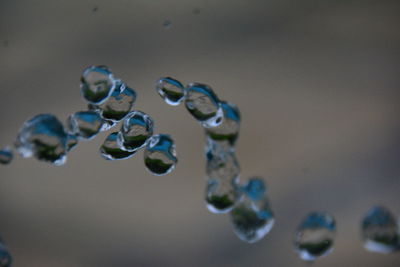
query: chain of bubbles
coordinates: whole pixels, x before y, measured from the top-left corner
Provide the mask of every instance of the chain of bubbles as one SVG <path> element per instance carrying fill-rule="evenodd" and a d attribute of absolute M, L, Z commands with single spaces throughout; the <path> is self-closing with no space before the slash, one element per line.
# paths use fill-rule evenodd
<path fill-rule="evenodd" d="M 144 165 L 154 175 L 165 175 L 173 171 L 177 163 L 174 140 L 168 134 L 154 134 L 154 123 L 151 117 L 144 112 L 132 109 L 137 97 L 136 92 L 119 79 L 115 78 L 110 69 L 104 66 L 90 66 L 83 71 L 81 79 L 81 94 L 88 104 L 88 110 L 72 113 L 68 118 L 65 126 L 53 114 L 39 114 L 26 121 L 20 129 L 14 145 L 19 154 L 25 158 L 34 157 L 39 160 L 58 166 L 65 164 L 68 154 L 81 140 L 91 140 L 101 132 L 109 130 L 121 122 L 120 130 L 109 133 L 100 148 L 100 155 L 107 160 L 121 160 L 130 158 L 144 148 Z M 236 105 L 219 99 L 210 86 L 200 83 L 192 83 L 186 86 L 174 78 L 166 77 L 158 80 L 156 84 L 156 90 L 166 103 L 172 106 L 176 106 L 183 102 L 187 110 L 203 128 L 205 135 L 206 184 L 205 197 L 207 207 L 210 212 L 220 214 L 229 214 L 235 234 L 242 240 L 249 243 L 257 242 L 267 235 L 273 227 L 275 222 L 267 192 L 267 187 L 262 177 L 252 177 L 240 184 L 240 167 L 236 155 L 235 145 L 239 136 L 240 124 L 240 112 Z M 312 212 L 306 216 L 295 231 L 294 246 L 301 259 L 311 261 L 328 254 L 332 251 L 336 230 L 336 223 L 333 216 L 325 212 Z M 388 253 L 400 250 L 400 223 L 386 207 L 377 206 L 370 209 L 361 222 L 363 245 L 369 252 Z M 9 267 L 12 263 L 11 255 L 0 238 L 0 267 Z M 0 164 L 8 164 L 14 159 L 11 147 L 0 148 Z"/>

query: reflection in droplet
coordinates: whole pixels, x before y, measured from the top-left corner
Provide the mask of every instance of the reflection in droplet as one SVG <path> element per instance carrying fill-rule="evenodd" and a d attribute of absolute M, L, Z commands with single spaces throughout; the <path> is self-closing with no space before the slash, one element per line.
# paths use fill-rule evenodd
<path fill-rule="evenodd" d="M 100 131 L 103 125 L 103 120 L 97 112 L 93 111 L 80 111 L 82 112 L 77 112 L 69 116 L 67 123 L 69 134 L 77 135 L 79 137 L 86 139 L 91 139 L 95 137 Z"/>
<path fill-rule="evenodd" d="M 12 265 L 12 258 L 9 252 L 5 246 L 1 241 L 0 243 L 0 267 L 11 267 Z"/>
<path fill-rule="evenodd" d="M 115 80 L 112 73 L 107 67 L 103 66 L 90 66 L 83 71 L 81 79 L 81 91 L 84 98 L 90 103 L 95 104 L 99 104 L 106 100 L 111 94 L 115 87 Z"/>
<path fill-rule="evenodd" d="M 186 92 L 184 87 L 179 81 L 169 77 L 165 77 L 158 80 L 156 85 L 156 89 L 158 93 L 168 105 L 176 106 L 180 104 L 184 98 Z"/>
<path fill-rule="evenodd" d="M 119 145 L 117 140 L 118 136 L 118 132 L 114 132 L 110 134 L 109 134 L 100 148 L 100 152 L 102 157 L 108 160 L 118 160 L 127 159 L 131 157 L 136 153 L 134 152 L 129 152 L 121 149 Z"/>
<path fill-rule="evenodd" d="M 195 119 L 201 122 L 204 127 L 214 127 L 220 124 L 222 121 L 223 112 L 219 105 L 219 101 L 218 98 L 213 91 L 208 85 L 197 83 L 193 83 L 188 85 L 185 101 L 185 105 L 187 109 Z"/>
<path fill-rule="evenodd" d="M 75 148 L 78 143 L 78 137 L 76 135 L 68 134 L 67 137 L 67 151 L 70 151 Z"/>
<path fill-rule="evenodd" d="M 6 148 L 0 149 L 0 163 L 3 164 L 8 164 L 12 161 L 13 157 L 13 153 L 11 149 L 8 147 L 4 147 Z"/>
<path fill-rule="evenodd" d="M 153 135 L 153 121 L 150 116 L 140 111 L 131 111 L 124 120 L 118 138 L 119 145 L 125 150 L 130 151 L 135 151 L 143 147 L 146 143 L 147 139 Z"/>
<path fill-rule="evenodd" d="M 295 248 L 299 255 L 301 259 L 308 261 L 312 261 L 318 258 L 329 254 L 333 249 L 333 245 L 336 229 L 336 224 L 334 218 L 330 215 L 324 212 L 313 212 L 308 215 L 299 226 L 295 234 L 294 244 Z"/>
<path fill-rule="evenodd" d="M 382 253 L 390 253 L 400 249 L 400 232 L 398 223 L 393 215 L 387 208 L 381 206 L 377 206 L 370 209 L 367 213 L 362 222 L 362 237 L 364 242 L 364 246 L 368 251 Z"/>
<path fill-rule="evenodd" d="M 227 141 L 230 145 L 234 145 L 237 139 L 239 134 L 240 124 L 240 116 L 239 109 L 235 105 L 221 100 L 220 105 L 223 115 L 221 119 L 222 121 L 217 125 L 213 127 L 206 127 L 205 129 L 207 136 L 215 141 Z"/>
<path fill-rule="evenodd" d="M 56 165 L 60 165 L 64 164 L 66 160 L 67 144 L 67 135 L 61 122 L 52 114 L 42 114 L 34 117 L 24 123 L 18 134 L 15 145 L 19 154 L 24 158 L 34 156 L 38 159 L 43 161 L 47 161 Z"/>
<path fill-rule="evenodd" d="M 164 175 L 170 173 L 175 167 L 177 163 L 176 152 L 174 142 L 170 136 L 163 134 L 159 134 L 151 137 L 147 143 L 144 153 L 144 161 L 147 168 L 152 174 L 157 175 Z"/>

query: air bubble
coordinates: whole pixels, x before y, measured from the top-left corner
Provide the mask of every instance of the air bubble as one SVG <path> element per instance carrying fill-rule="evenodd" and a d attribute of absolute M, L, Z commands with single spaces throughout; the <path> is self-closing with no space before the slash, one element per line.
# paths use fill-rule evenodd
<path fill-rule="evenodd" d="M 11 162 L 13 158 L 13 154 L 12 150 L 8 147 L 4 147 L 6 148 L 0 149 L 0 163 L 5 165 L 10 163 Z"/>
<path fill-rule="evenodd" d="M 12 265 L 12 259 L 11 255 L 5 246 L 1 241 L 0 243 L 0 267 L 11 267 Z"/>
<path fill-rule="evenodd" d="M 224 116 L 220 117 L 220 122 L 216 121 L 217 125 L 213 127 L 205 127 L 205 129 L 207 136 L 215 141 L 224 141 L 228 142 L 228 143 L 233 146 L 238 138 L 240 127 L 240 116 L 239 109 L 235 105 L 221 100 L 220 105 L 223 115 Z"/>
<path fill-rule="evenodd" d="M 130 151 L 135 151 L 145 146 L 147 139 L 153 135 L 153 121 L 150 116 L 140 111 L 131 111 L 124 120 L 118 138 L 119 145 L 125 150 Z"/>
<path fill-rule="evenodd" d="M 109 134 L 100 148 L 100 152 L 102 157 L 108 160 L 118 160 L 127 159 L 131 157 L 136 153 L 134 152 L 129 152 L 122 149 L 119 145 L 117 140 L 118 136 L 118 132 L 114 132 L 110 134 Z"/>
<path fill-rule="evenodd" d="M 333 244 L 336 230 L 336 226 L 334 218 L 330 215 L 324 212 L 314 212 L 309 214 L 299 226 L 295 234 L 294 244 L 295 248 L 299 255 L 302 260 L 308 261 L 312 261 L 320 257 L 328 255 L 333 249 Z"/>
<path fill-rule="evenodd" d="M 103 66 L 90 66 L 84 70 L 81 79 L 81 91 L 83 96 L 89 103 L 96 104 L 100 104 L 106 100 L 110 96 L 113 91 L 115 87 L 115 80 L 112 73 L 107 67 Z"/>
<path fill-rule="evenodd" d="M 370 209 L 367 213 L 362 222 L 362 237 L 364 242 L 364 246 L 368 251 L 387 254 L 395 251 L 400 249 L 400 233 L 399 226 L 395 218 L 391 212 L 386 208 L 381 206 L 377 206 Z"/>
<path fill-rule="evenodd" d="M 165 77 L 167 78 L 162 78 L 158 80 L 156 85 L 156 89 L 158 93 L 163 99 L 166 103 L 170 105 L 175 106 L 179 105 L 185 97 L 186 91 L 184 87 L 179 81 L 169 77 Z"/>
<path fill-rule="evenodd" d="M 102 128 L 104 122 L 101 117 L 97 112 L 93 111 L 80 111 L 82 112 L 77 112 L 69 116 L 67 123 L 68 129 L 70 134 L 76 135 L 84 139 L 91 139 L 95 137 L 99 133 Z"/>
<path fill-rule="evenodd" d="M 188 85 L 185 101 L 185 105 L 187 109 L 192 115 L 195 119 L 202 123 L 204 127 L 214 127 L 220 124 L 222 121 L 223 112 L 219 105 L 219 101 L 218 98 L 213 91 L 208 85 L 197 83 L 193 83 Z"/>
<path fill-rule="evenodd" d="M 165 175 L 171 172 L 175 167 L 177 163 L 176 152 L 174 142 L 170 136 L 163 134 L 159 134 L 151 137 L 147 143 L 144 153 L 144 159 L 145 165 L 150 172 L 155 175 Z"/>
<path fill-rule="evenodd" d="M 18 134 L 15 145 L 20 155 L 25 158 L 33 156 L 40 160 L 49 162 L 55 165 L 60 165 L 64 164 L 66 160 L 67 144 L 67 135 L 61 122 L 52 114 L 42 114 L 36 116 L 24 123 Z"/>

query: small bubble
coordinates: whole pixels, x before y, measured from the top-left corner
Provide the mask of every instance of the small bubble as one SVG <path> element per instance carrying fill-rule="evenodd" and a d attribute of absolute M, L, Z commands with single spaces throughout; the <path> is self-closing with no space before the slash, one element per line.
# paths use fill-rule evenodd
<path fill-rule="evenodd" d="M 170 136 L 163 134 L 159 134 L 151 137 L 147 143 L 146 148 L 144 152 L 144 161 L 147 168 L 152 174 L 157 175 L 164 175 L 170 173 L 175 167 L 177 163 L 176 152 L 174 142 Z"/>
<path fill-rule="evenodd" d="M 11 267 L 12 265 L 12 258 L 9 252 L 5 246 L 1 241 L 0 243 L 0 267 Z"/>
<path fill-rule="evenodd" d="M 100 152 L 102 157 L 108 160 L 118 160 L 127 159 L 133 156 L 136 152 L 136 151 L 132 152 L 129 152 L 121 149 L 121 148 L 118 144 L 117 137 L 118 139 L 118 132 L 114 132 L 110 134 L 109 134 L 100 148 Z"/>
<path fill-rule="evenodd" d="M 176 106 L 180 104 L 184 98 L 186 92 L 184 87 L 179 81 L 169 77 L 165 77 L 167 78 L 162 78 L 158 80 L 156 85 L 156 89 L 159 94 L 164 100 L 167 104 L 174 106 Z"/>
<path fill-rule="evenodd" d="M 197 83 L 193 83 L 188 85 L 185 101 L 185 105 L 187 109 L 195 119 L 202 123 L 204 127 L 214 127 L 218 125 L 217 121 L 221 122 L 221 118 L 223 114 L 222 110 L 219 105 L 219 101 L 217 97 L 213 91 L 208 85 Z"/>
<path fill-rule="evenodd" d="M 61 122 L 52 114 L 42 114 L 34 117 L 24 123 L 18 134 L 15 145 L 20 155 L 25 158 L 33 156 L 40 160 L 49 162 L 55 165 L 61 165 L 65 163 L 67 150 L 67 135 Z"/>
<path fill-rule="evenodd" d="M 0 163 L 5 165 L 10 163 L 12 161 L 13 157 L 13 151 L 8 147 L 4 147 L 6 148 L 0 149 Z"/>
<path fill-rule="evenodd" d="M 95 137 L 100 131 L 104 123 L 101 117 L 97 112 L 93 111 L 80 111 L 82 112 L 77 112 L 69 116 L 67 123 L 69 134 L 76 135 L 84 139 L 91 139 Z"/>
<path fill-rule="evenodd" d="M 118 135 L 118 140 L 119 144 L 124 150 L 129 151 L 135 151 L 145 146 L 146 142 L 153 134 L 153 121 L 150 116 L 140 111 L 131 111 L 126 117 L 123 122 L 120 133 Z"/>
<path fill-rule="evenodd" d="M 336 229 L 336 224 L 334 218 L 330 215 L 326 213 L 322 212 L 313 212 L 308 215 L 299 226 L 295 234 L 294 244 L 295 248 L 299 255 L 302 260 L 309 261 L 313 261 L 318 258 L 324 256 L 328 255 L 333 249 L 333 245 Z"/>
<path fill-rule="evenodd" d="M 170 29 L 172 26 L 172 22 L 169 20 L 165 20 L 163 23 L 163 27 L 166 29 Z"/>
<path fill-rule="evenodd" d="M 400 249 L 400 232 L 398 223 L 393 215 L 389 210 L 381 206 L 377 206 L 370 209 L 367 213 L 362 222 L 362 237 L 364 242 L 364 246 L 368 251 L 387 254 L 395 251 Z"/>
<path fill-rule="evenodd" d="M 111 71 L 107 67 L 103 66 L 93 66 L 86 68 L 83 72 L 81 79 L 81 91 L 83 96 L 89 103 L 94 104 L 100 104 L 106 100 L 110 96 L 113 91 L 115 87 L 116 82 Z"/>

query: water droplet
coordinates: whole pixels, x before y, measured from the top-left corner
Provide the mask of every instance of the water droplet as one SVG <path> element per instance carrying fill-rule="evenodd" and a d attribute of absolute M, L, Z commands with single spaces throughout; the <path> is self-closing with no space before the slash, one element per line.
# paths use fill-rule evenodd
<path fill-rule="evenodd" d="M 78 143 L 78 137 L 75 135 L 68 134 L 67 139 L 67 151 L 70 151 L 75 148 Z"/>
<path fill-rule="evenodd" d="M 111 129 L 117 125 L 117 122 L 115 122 L 111 120 L 103 120 L 103 123 L 100 130 L 102 132 L 107 131 Z"/>
<path fill-rule="evenodd" d="M 364 243 L 364 246 L 368 251 L 382 253 L 389 253 L 400 249 L 400 233 L 399 226 L 395 218 L 391 212 L 383 206 L 377 206 L 370 209 L 367 213 L 362 222 L 362 235 Z"/>
<path fill-rule="evenodd" d="M 294 242 L 295 248 L 299 255 L 301 259 L 308 261 L 312 261 L 320 257 L 328 255 L 333 249 L 333 244 L 336 230 L 336 226 L 334 218 L 328 214 L 323 212 L 314 212 L 309 214 L 299 226 L 296 232 Z"/>
<path fill-rule="evenodd" d="M 118 138 L 119 145 L 125 150 L 130 151 L 135 151 L 145 146 L 146 142 L 153 134 L 153 121 L 150 116 L 140 111 L 131 111 L 124 120 Z"/>
<path fill-rule="evenodd" d="M 257 201 L 257 204 L 245 195 L 240 203 L 232 210 L 230 214 L 234 229 L 235 234 L 243 241 L 250 243 L 256 242 L 260 240 L 270 232 L 273 227 L 275 221 L 273 212 L 272 212 L 268 198 L 265 196 L 261 199 Z"/>
<path fill-rule="evenodd" d="M 54 115 L 48 114 L 42 114 L 36 116 L 24 123 L 24 124 L 20 130 L 15 145 L 17 150 L 22 157 L 30 157 L 34 155 L 38 160 L 47 161 L 56 165 L 60 165 L 64 164 L 66 160 L 67 144 L 67 135 L 62 124 Z"/>
<path fill-rule="evenodd" d="M 238 109 L 235 105 L 221 100 L 220 105 L 223 115 L 219 124 L 213 127 L 205 127 L 207 136 L 215 141 L 225 141 L 229 142 L 229 144 L 233 146 L 238 137 L 240 128 L 240 114 Z"/>
<path fill-rule="evenodd" d="M 4 147 L 6 148 L 0 149 L 0 163 L 3 164 L 8 164 L 12 161 L 13 157 L 13 153 L 11 149 L 8 147 Z"/>
<path fill-rule="evenodd" d="M 214 213 L 226 213 L 233 209 L 234 206 L 240 198 L 240 192 L 238 189 L 238 185 L 240 173 L 240 167 L 234 152 L 230 150 L 225 150 L 223 149 L 213 142 L 209 140 L 208 143 L 208 150 L 206 150 L 206 173 L 207 177 L 206 198 L 207 208 Z"/>
<path fill-rule="evenodd" d="M 81 79 L 81 91 L 83 96 L 89 103 L 96 104 L 100 104 L 106 100 L 110 96 L 113 91 L 115 87 L 115 80 L 111 71 L 104 66 L 90 66 L 84 70 Z"/>
<path fill-rule="evenodd" d="M 192 115 L 195 119 L 202 123 L 204 127 L 214 127 L 220 124 L 223 114 L 222 110 L 219 105 L 219 101 L 217 97 L 213 91 L 210 87 L 204 84 L 197 83 L 193 83 L 188 86 L 185 100 L 185 104 L 187 109 Z"/>
<path fill-rule="evenodd" d="M 3 243 L 0 243 L 0 267 L 11 267 L 12 265 L 12 258 L 10 254 L 7 249 Z"/>
<path fill-rule="evenodd" d="M 172 26 L 172 22 L 169 20 L 165 20 L 163 23 L 163 27 L 166 29 L 170 29 Z"/>
<path fill-rule="evenodd" d="M 114 132 L 110 134 L 109 134 L 100 148 L 100 150 L 101 156 L 108 160 L 118 160 L 127 159 L 133 156 L 136 152 L 137 151 L 131 152 L 129 152 L 122 149 L 121 148 L 118 143 L 117 138 L 118 140 L 118 132 Z"/>
<path fill-rule="evenodd" d="M 147 143 L 146 148 L 144 152 L 144 161 L 147 168 L 152 174 L 157 175 L 164 175 L 170 173 L 175 167 L 177 162 L 176 153 L 174 142 L 170 136 L 163 134 L 159 134 L 151 137 Z"/>
<path fill-rule="evenodd" d="M 82 112 L 77 112 L 69 116 L 67 123 L 68 129 L 70 134 L 86 139 L 91 139 L 95 137 L 100 131 L 104 123 L 101 117 L 97 112 L 93 111 L 80 111 Z"/>
<path fill-rule="evenodd" d="M 167 104 L 174 106 L 176 106 L 180 104 L 184 98 L 186 92 L 184 87 L 179 81 L 169 77 L 165 77 L 167 78 L 162 78 L 158 80 L 156 85 L 156 89 L 158 93 L 164 100 Z"/>
<path fill-rule="evenodd" d="M 97 109 L 101 115 L 104 119 L 111 120 L 117 122 L 123 119 L 131 110 L 135 101 L 137 96 L 135 91 L 127 86 L 119 80 L 117 80 L 115 89 L 108 99 L 103 103 L 97 106 Z"/>

